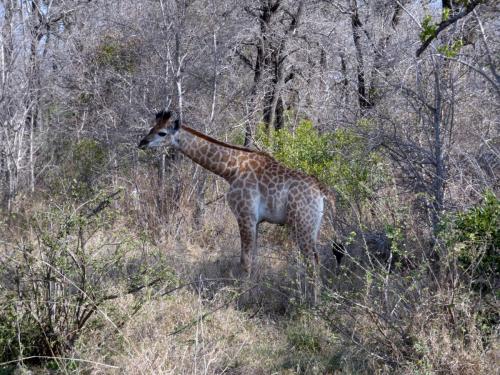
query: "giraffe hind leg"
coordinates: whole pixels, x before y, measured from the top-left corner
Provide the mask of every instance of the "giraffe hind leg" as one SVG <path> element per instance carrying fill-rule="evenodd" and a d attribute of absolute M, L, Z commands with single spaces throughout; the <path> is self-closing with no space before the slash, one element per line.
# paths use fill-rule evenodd
<path fill-rule="evenodd" d="M 319 257 L 316 248 L 316 241 L 322 217 L 323 207 L 323 202 L 322 198 L 314 195 L 306 194 L 298 194 L 302 196 L 298 199 L 289 201 L 288 208 L 288 224 L 292 227 L 295 234 L 295 240 L 304 256 L 306 263 L 306 280 L 305 285 L 306 295 L 312 296 L 312 303 L 316 304 L 319 300 L 320 283 L 319 280 Z"/>
<path fill-rule="evenodd" d="M 303 233 L 302 236 L 298 235 L 298 245 L 305 258 L 306 268 L 306 283 L 305 283 L 307 294 L 312 297 L 312 303 L 316 305 L 319 301 L 320 287 L 320 276 L 319 278 L 320 266 L 319 257 L 316 248 L 316 239 L 308 233 Z"/>
<path fill-rule="evenodd" d="M 306 288 L 309 289 L 309 294 L 312 298 L 312 303 L 316 305 L 319 301 L 320 289 L 321 285 L 320 280 L 320 262 L 318 253 L 316 247 L 316 242 L 321 222 L 321 207 L 317 206 L 313 204 L 297 212 L 295 230 L 297 242 L 306 259 L 306 271 L 307 277 Z M 312 198 L 310 202 L 315 202 Z"/>
<path fill-rule="evenodd" d="M 296 241 L 305 259 L 306 267 L 306 277 L 307 279 L 305 285 L 307 294 L 312 297 L 312 303 L 315 304 L 319 302 L 320 286 L 320 261 L 316 246 L 317 237 L 321 220 L 321 216 L 317 214 L 318 213 L 312 210 L 306 215 L 307 212 L 302 211 L 301 214 L 296 216 L 294 232 L 296 237 Z"/>

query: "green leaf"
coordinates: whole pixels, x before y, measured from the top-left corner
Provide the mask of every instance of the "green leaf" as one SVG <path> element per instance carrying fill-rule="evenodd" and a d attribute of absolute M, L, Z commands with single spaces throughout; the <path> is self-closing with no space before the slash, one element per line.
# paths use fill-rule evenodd
<path fill-rule="evenodd" d="M 437 32 L 437 24 L 433 23 L 432 16 L 428 15 L 426 15 L 423 20 L 422 23 L 422 30 L 420 34 L 420 38 L 421 42 L 426 42 L 426 41 L 435 37 Z"/>

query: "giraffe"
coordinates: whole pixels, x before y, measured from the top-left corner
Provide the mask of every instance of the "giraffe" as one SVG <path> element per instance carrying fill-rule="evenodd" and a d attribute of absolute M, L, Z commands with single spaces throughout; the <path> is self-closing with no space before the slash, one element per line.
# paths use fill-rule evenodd
<path fill-rule="evenodd" d="M 138 147 L 142 149 L 164 145 L 172 147 L 179 150 L 196 163 L 225 179 L 229 184 L 229 189 L 226 195 L 227 202 L 238 223 L 240 235 L 241 247 L 240 265 L 244 274 L 250 275 L 252 258 L 256 251 L 258 226 L 260 222 L 266 222 L 289 225 L 293 230 L 296 241 L 312 269 L 314 284 L 313 301 L 317 301 L 318 287 L 319 258 L 316 249 L 316 244 L 326 200 L 334 210 L 335 196 L 315 178 L 284 166 L 266 153 L 228 144 L 212 138 L 173 119 L 173 114 L 169 111 L 162 111 L 156 114 L 155 124 L 147 135 L 140 142 Z"/>

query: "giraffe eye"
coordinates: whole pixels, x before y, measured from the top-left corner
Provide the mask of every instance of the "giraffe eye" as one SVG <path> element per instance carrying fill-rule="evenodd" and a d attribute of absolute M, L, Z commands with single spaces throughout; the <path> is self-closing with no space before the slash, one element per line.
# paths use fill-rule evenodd
<path fill-rule="evenodd" d="M 158 135 L 162 137 L 166 136 L 168 134 L 165 132 L 158 132 Z"/>

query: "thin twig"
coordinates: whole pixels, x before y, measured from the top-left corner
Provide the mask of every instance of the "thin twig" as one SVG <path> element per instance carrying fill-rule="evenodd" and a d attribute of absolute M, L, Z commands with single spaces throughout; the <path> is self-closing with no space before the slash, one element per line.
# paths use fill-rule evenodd
<path fill-rule="evenodd" d="M 167 336 L 173 336 L 178 334 L 192 327 L 202 321 L 207 317 L 227 306 L 237 298 L 238 298 L 244 294 L 255 288 L 258 285 L 252 285 L 251 287 L 238 294 L 234 297 L 228 301 L 218 306 L 214 309 L 210 311 L 209 311 L 197 318 L 188 323 L 176 330 L 166 335 Z"/>
<path fill-rule="evenodd" d="M 88 363 L 101 366 L 103 367 L 119 369 L 120 367 L 103 363 L 94 361 L 76 358 L 68 357 L 46 356 L 28 356 L 30 357 L 25 357 L 14 360 L 9 361 L 0 363 L 0 366 L 4 366 L 10 364 L 17 363 L 28 360 L 35 359 L 44 359 L 65 360 L 79 362 Z"/>

